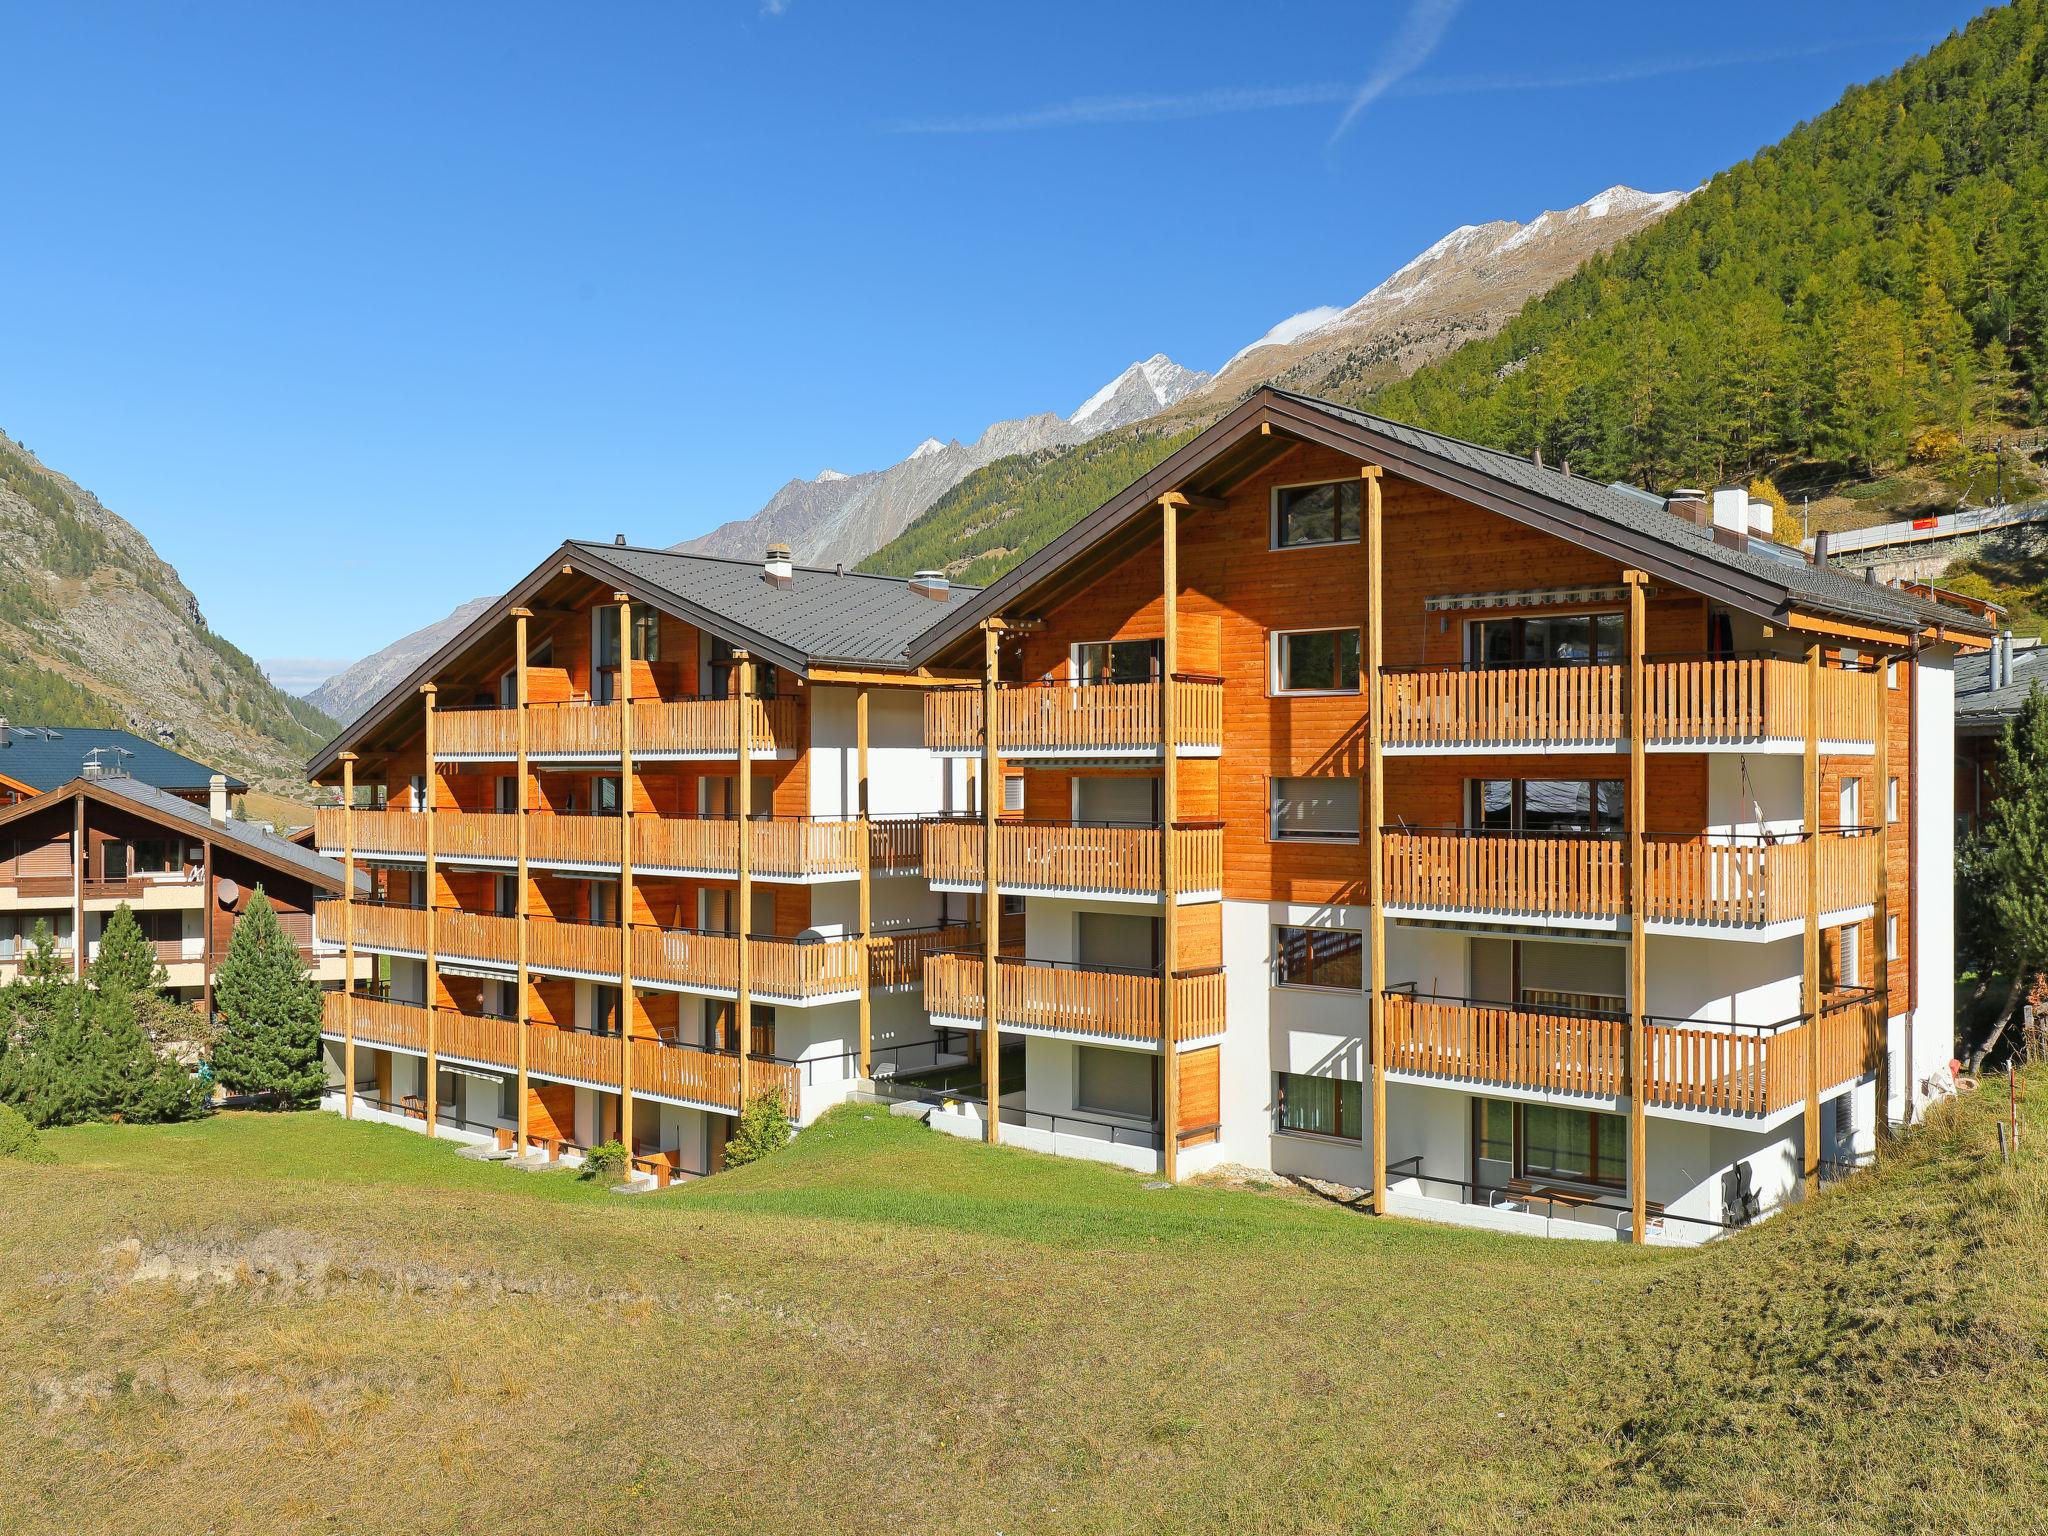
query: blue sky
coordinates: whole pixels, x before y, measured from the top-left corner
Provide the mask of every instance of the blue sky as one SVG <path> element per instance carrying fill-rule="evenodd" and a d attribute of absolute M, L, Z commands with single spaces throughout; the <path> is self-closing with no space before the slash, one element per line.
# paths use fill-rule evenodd
<path fill-rule="evenodd" d="M 715 0 L 683 4 L 45 5 L 0 0 L 7 215 L 0 243 L 0 426 L 137 524 L 186 578 L 215 628 L 295 682 L 310 679 L 525 573 L 566 535 L 668 543 L 756 509 L 790 476 L 880 467 L 930 435 L 971 437 L 994 418 L 1073 407 L 1130 361 L 1157 352 L 1209 369 L 1289 312 L 1352 299 L 1453 226 L 1570 205 L 1615 182 L 1653 190 L 1693 186 L 1964 23 L 1970 3 L 1519 5 L 1504 0 L 999 6 Z"/>

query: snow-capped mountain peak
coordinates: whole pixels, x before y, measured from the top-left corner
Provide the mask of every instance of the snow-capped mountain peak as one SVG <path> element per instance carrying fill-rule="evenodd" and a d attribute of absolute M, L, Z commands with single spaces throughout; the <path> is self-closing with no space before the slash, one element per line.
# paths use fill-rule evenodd
<path fill-rule="evenodd" d="M 1134 363 L 1085 400 L 1068 419 L 1068 423 L 1093 435 L 1149 416 L 1172 405 L 1210 379 L 1211 375 L 1182 367 L 1160 352 Z"/>
<path fill-rule="evenodd" d="M 848 479 L 848 475 L 830 468 L 825 468 L 820 471 L 814 483 L 826 483 Z"/>
<path fill-rule="evenodd" d="M 946 451 L 946 445 L 934 437 L 927 436 L 907 457 L 913 461 Z"/>

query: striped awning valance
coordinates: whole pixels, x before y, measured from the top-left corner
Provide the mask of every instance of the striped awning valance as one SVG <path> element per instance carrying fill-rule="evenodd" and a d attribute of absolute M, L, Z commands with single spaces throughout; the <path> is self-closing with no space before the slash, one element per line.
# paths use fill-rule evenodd
<path fill-rule="evenodd" d="M 1626 588 L 1619 586 L 1538 589 L 1485 593 L 1439 595 L 1425 599 L 1425 611 L 1496 609 L 1625 602 Z"/>

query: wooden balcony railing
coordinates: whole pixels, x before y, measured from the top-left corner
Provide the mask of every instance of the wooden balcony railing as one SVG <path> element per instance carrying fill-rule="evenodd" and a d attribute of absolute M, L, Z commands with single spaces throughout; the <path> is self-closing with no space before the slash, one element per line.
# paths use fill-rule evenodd
<path fill-rule="evenodd" d="M 1001 820 L 994 828 L 997 883 L 1004 890 L 1156 895 L 1161 890 L 1160 828 Z M 936 884 L 977 885 L 983 882 L 982 824 L 972 819 L 938 819 L 925 824 L 924 877 Z M 1222 824 L 1183 822 L 1174 826 L 1178 856 L 1177 892 L 1219 891 L 1222 880 Z"/>
<path fill-rule="evenodd" d="M 869 823 L 871 870 L 876 873 L 913 873 L 922 868 L 924 818 L 912 816 L 872 817 Z"/>
<path fill-rule="evenodd" d="M 1578 834 L 1535 836 L 1482 831 L 1412 832 L 1398 829 L 1383 835 L 1387 905 L 1525 917 L 1591 920 L 1618 917 L 1627 912 L 1626 843 L 1620 837 Z M 1700 838 L 1653 836 L 1644 842 L 1644 911 L 1652 921 L 1723 926 L 1763 926 L 1805 917 L 1808 898 L 1805 838 L 1800 833 L 1713 843 Z M 1852 909 L 1873 902 L 1883 841 L 1872 832 L 1854 829 L 1821 833 L 1819 895 L 1823 914 Z"/>
<path fill-rule="evenodd" d="M 737 755 L 739 707 L 733 699 L 692 698 L 679 700 L 637 699 L 632 703 L 634 751 L 660 755 L 713 756 Z M 621 747 L 619 706 L 576 700 L 529 705 L 527 752 L 536 757 L 601 758 L 618 756 Z M 436 753 L 446 757 L 508 758 L 517 755 L 518 715 L 516 708 L 442 709 L 436 713 Z M 805 706 L 800 695 L 747 700 L 751 751 L 765 757 L 802 751 L 806 736 Z"/>
<path fill-rule="evenodd" d="M 1389 1070 L 1534 1090 L 1617 1098 L 1628 1091 L 1625 1015 L 1525 1008 L 1389 992 L 1384 995 Z M 1804 1100 L 1808 1079 L 1806 1031 L 1817 1026 L 1804 1017 L 1764 1027 L 1659 1019 L 1645 1020 L 1646 1105 L 1739 1115 L 1771 1114 Z M 1820 1016 L 1822 1093 L 1871 1071 L 1883 1049 L 1881 1003 L 1873 994 L 1859 993 L 1832 1000 Z"/>
<path fill-rule="evenodd" d="M 1078 684 L 1055 681 L 1022 685 L 1004 685 L 996 688 L 996 750 L 998 755 L 1043 757 L 1158 754 L 1161 749 L 1160 686 L 1152 682 Z M 925 744 L 933 750 L 953 752 L 979 751 L 982 745 L 982 694 L 978 688 L 934 689 L 925 694 Z M 1178 747 L 1217 751 L 1221 745 L 1223 684 L 1220 679 L 1182 675 L 1175 679 Z"/>
<path fill-rule="evenodd" d="M 1396 671 L 1383 673 L 1381 723 L 1387 745 L 1398 747 L 1508 746 L 1612 743 L 1628 736 L 1627 671 L 1618 664 Z M 1645 664 L 1645 739 L 1659 747 L 1804 740 L 1808 669 L 1798 660 L 1770 657 L 1651 661 Z M 1882 671 L 1830 666 L 1820 670 L 1819 727 L 1823 741 L 1873 741 L 1883 693 Z"/>
<path fill-rule="evenodd" d="M 1161 1040 L 1160 979 L 1156 973 L 1109 970 L 1002 957 L 997 962 L 997 1016 L 999 1025 L 1111 1039 L 1156 1048 Z M 925 960 L 925 1003 L 927 1012 L 971 1019 L 985 1017 L 984 960 L 979 954 L 938 953 Z M 1173 980 L 1179 994 L 1178 1040 L 1185 1041 L 1222 1033 L 1224 990 L 1220 967 L 1178 973 Z"/>
<path fill-rule="evenodd" d="M 924 984 L 924 961 L 928 956 L 943 951 L 971 948 L 981 943 L 981 928 L 970 924 L 947 924 L 875 934 L 869 955 L 871 985 L 875 987 L 894 987 Z"/>
<path fill-rule="evenodd" d="M 358 1043 L 425 1053 L 431 1019 L 436 1050 L 443 1055 L 516 1072 L 519 1024 L 514 1020 L 335 992 L 323 994 L 323 1033 L 343 1037 L 351 1012 Z M 638 1035 L 631 1040 L 634 1085 L 637 1092 L 699 1102 L 734 1114 L 739 1110 L 738 1056 Z M 527 1026 L 528 1070 L 534 1076 L 582 1083 L 617 1092 L 620 1084 L 621 1037 L 537 1023 Z M 800 1109 L 801 1073 L 797 1064 L 756 1056 L 750 1064 L 750 1091 L 757 1093 L 779 1087 L 790 1115 Z"/>

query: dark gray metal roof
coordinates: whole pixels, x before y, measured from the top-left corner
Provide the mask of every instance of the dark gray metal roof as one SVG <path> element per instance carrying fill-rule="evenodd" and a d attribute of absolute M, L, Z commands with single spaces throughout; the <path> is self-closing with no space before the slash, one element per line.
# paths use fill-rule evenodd
<path fill-rule="evenodd" d="M 43 792 L 81 776 L 88 753 L 103 748 L 100 759 L 109 770 L 121 769 L 136 779 L 166 789 L 204 793 L 215 770 L 145 738 L 119 729 L 28 726 L 10 723 L 0 735 L 0 774 Z M 248 786 L 230 775 L 227 782 L 230 790 L 244 790 Z"/>
<path fill-rule="evenodd" d="M 1966 726 L 1996 727 L 2015 715 L 2035 685 L 2048 689 L 2048 647 L 2029 647 L 2011 652 L 2012 681 L 1994 689 L 1990 684 L 1993 655 L 1990 651 L 1959 656 L 1954 671 L 1955 715 L 1959 729 Z"/>
<path fill-rule="evenodd" d="M 903 667 L 906 648 L 947 607 L 974 597 L 979 589 L 955 586 L 946 605 L 912 591 L 902 578 L 798 566 L 786 588 L 765 579 L 762 562 L 573 540 L 568 546 L 580 566 L 610 567 L 639 585 L 648 596 L 666 595 L 709 630 L 760 649 L 779 662 L 802 670 L 812 663 L 851 662 L 880 667 Z"/>

